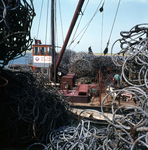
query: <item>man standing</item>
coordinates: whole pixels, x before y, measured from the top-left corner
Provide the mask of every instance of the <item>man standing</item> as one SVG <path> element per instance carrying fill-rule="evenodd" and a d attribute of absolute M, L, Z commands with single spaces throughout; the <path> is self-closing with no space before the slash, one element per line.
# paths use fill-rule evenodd
<path fill-rule="evenodd" d="M 88 49 L 88 54 L 93 54 L 91 47 L 91 45 Z"/>
<path fill-rule="evenodd" d="M 113 78 L 115 86 L 116 84 L 116 87 L 119 83 L 120 77 L 118 73 L 116 73 Z"/>

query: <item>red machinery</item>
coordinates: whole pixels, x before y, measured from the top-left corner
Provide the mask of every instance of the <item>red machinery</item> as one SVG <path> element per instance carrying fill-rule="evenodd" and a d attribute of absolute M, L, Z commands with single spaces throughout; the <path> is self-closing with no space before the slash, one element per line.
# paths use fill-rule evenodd
<path fill-rule="evenodd" d="M 75 90 L 69 90 L 68 87 L 68 85 L 69 87 L 68 82 L 64 84 L 66 90 L 60 90 L 59 92 L 63 94 L 67 97 L 68 97 L 69 101 L 73 103 L 88 103 L 90 100 L 88 93 L 88 85 L 86 84 L 81 84 L 80 81 L 77 85 L 77 89 Z"/>
<path fill-rule="evenodd" d="M 88 89 L 88 85 L 86 84 L 81 84 L 81 82 L 78 83 L 76 88 L 75 90 L 73 89 L 75 84 L 75 74 L 67 74 L 67 75 L 62 77 L 61 80 L 61 90 L 59 92 L 63 94 L 67 97 L 69 97 L 70 101 L 73 103 L 87 103 L 89 102 Z"/>
<path fill-rule="evenodd" d="M 61 81 L 61 88 L 62 90 L 66 90 L 65 85 L 66 84 L 68 84 L 68 89 L 71 89 L 72 90 L 74 86 L 75 82 L 75 74 L 68 74 L 64 76 L 62 76 Z"/>

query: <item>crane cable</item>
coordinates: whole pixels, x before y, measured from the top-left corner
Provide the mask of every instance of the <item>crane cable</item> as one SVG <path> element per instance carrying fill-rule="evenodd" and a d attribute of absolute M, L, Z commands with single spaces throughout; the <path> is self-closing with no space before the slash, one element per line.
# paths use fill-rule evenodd
<path fill-rule="evenodd" d="M 74 41 L 75 36 L 78 30 L 78 28 L 80 24 L 84 13 L 86 9 L 89 2 L 89 0 L 88 0 L 85 7 L 83 11 L 80 19 L 74 34 L 70 44 L 69 44 L 68 48 L 70 48 L 70 47 Z"/>
<path fill-rule="evenodd" d="M 101 32 L 101 52 L 102 54 L 102 49 L 103 37 L 103 24 L 104 12 L 102 14 L 102 25 L 101 29 L 102 27 Z"/>
<path fill-rule="evenodd" d="M 59 6 L 60 18 L 61 26 L 62 34 L 62 38 L 64 44 L 64 38 L 63 29 L 62 20 L 61 7 L 60 0 L 59 1 Z"/>
<path fill-rule="evenodd" d="M 46 26 L 45 39 L 45 46 L 46 44 L 47 38 L 47 34 L 48 22 L 48 14 L 49 4 L 49 0 L 47 2 L 47 11 L 46 22 Z M 44 56 L 44 69 L 45 67 L 45 54 Z M 45 48 L 44 46 L 43 48 Z"/>
<path fill-rule="evenodd" d="M 45 46 L 47 41 L 47 36 L 48 24 L 48 16 L 49 4 L 49 0 L 47 2 L 47 11 L 46 22 L 46 26 L 45 39 Z"/>
<path fill-rule="evenodd" d="M 90 20 L 80 32 L 75 39 L 83 32 L 83 33 L 79 40 L 76 44 L 72 49 L 74 49 L 75 48 L 77 44 L 79 44 L 80 41 L 86 32 L 86 31 L 88 28 L 93 19 L 99 11 L 100 6 L 102 2 L 102 0 L 101 1 L 98 6 L 94 14 Z M 83 31 L 84 29 L 84 33 Z"/>
<path fill-rule="evenodd" d="M 104 6 L 105 0 L 104 1 L 101 8 L 99 9 L 101 13 L 102 11 L 102 20 L 101 33 L 101 50 L 100 48 L 102 54 L 102 49 L 103 37 L 103 29 L 104 17 L 104 12 L 103 8 Z"/>
<path fill-rule="evenodd" d="M 40 25 L 42 12 L 43 6 L 43 4 L 44 0 L 42 0 L 41 8 L 39 20 L 37 33 L 37 39 L 38 37 Z"/>
<path fill-rule="evenodd" d="M 116 12 L 115 16 L 111 30 L 107 44 L 107 45 L 104 51 L 104 55 L 108 53 L 108 48 L 111 37 L 114 26 L 117 15 L 120 4 L 121 0 L 119 0 Z"/>

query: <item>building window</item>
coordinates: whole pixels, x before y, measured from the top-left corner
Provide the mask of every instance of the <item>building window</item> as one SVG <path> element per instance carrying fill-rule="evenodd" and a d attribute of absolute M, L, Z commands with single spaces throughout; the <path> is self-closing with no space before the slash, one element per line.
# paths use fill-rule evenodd
<path fill-rule="evenodd" d="M 34 55 L 39 55 L 39 47 L 34 47 Z"/>
<path fill-rule="evenodd" d="M 46 47 L 41 47 L 41 55 L 46 55 Z"/>

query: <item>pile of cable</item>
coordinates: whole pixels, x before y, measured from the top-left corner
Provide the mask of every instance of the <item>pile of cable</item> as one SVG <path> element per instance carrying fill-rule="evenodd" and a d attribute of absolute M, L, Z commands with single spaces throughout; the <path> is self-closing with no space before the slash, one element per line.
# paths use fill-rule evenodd
<path fill-rule="evenodd" d="M 42 147 L 42 149 L 55 150 L 53 149 L 64 150 L 76 150 L 78 149 L 83 150 L 87 149 L 88 150 L 99 150 L 102 148 L 101 141 L 103 141 L 105 138 L 107 133 L 106 128 L 100 129 L 98 129 L 92 125 L 94 124 L 89 121 L 84 121 L 82 119 L 76 127 L 72 126 L 68 126 L 62 127 L 57 130 L 50 131 L 46 138 L 46 144 L 39 143 L 35 143 L 31 145 L 27 148 L 27 150 L 31 150 L 33 148 L 37 147 L 41 145 Z"/>
<path fill-rule="evenodd" d="M 121 34 L 122 38 L 115 41 L 112 47 L 111 54 L 112 52 L 112 59 L 114 63 L 118 66 L 122 66 L 122 78 L 120 78 L 128 84 L 126 85 L 138 85 L 145 86 L 148 88 L 147 83 L 147 79 L 148 59 L 148 24 L 140 24 L 135 26 L 129 31 L 122 31 Z M 115 49 L 119 48 L 119 52 L 117 53 L 115 53 Z"/>
<path fill-rule="evenodd" d="M 32 1 L 33 0 L 30 0 L 30 4 L 25 0 L 4 0 L 0 0 L 0 14 L 1 18 L 0 23 L 0 48 L 1 46 L 0 53 L 0 68 L 2 68 L 6 65 L 7 65 L 9 61 L 13 59 L 18 58 L 24 55 L 24 53 L 22 53 L 27 51 L 25 50 L 31 50 L 32 46 L 31 31 L 32 22 L 35 15 L 34 8 Z"/>
<path fill-rule="evenodd" d="M 102 142 L 104 142 L 104 149 L 127 149 L 134 150 L 139 149 L 143 150 L 144 149 L 148 149 L 148 142 L 147 138 L 148 134 L 148 101 L 147 94 L 148 96 L 147 75 L 147 69 L 148 61 L 147 62 L 148 37 L 147 39 L 148 28 L 144 26 L 148 24 L 141 24 L 135 26 L 128 32 L 121 32 L 122 38 L 118 40 L 113 44 L 112 49 L 112 58 L 115 64 L 122 67 L 121 78 L 121 82 L 124 81 L 127 87 L 126 88 L 114 90 L 105 96 L 101 104 L 101 111 L 104 117 L 109 124 L 108 129 L 107 127 L 108 132 L 106 140 Z M 108 104 L 110 102 L 111 112 L 109 112 L 113 114 L 112 120 L 104 114 L 104 106 Z M 117 45 L 121 50 L 117 53 L 113 55 L 113 51 Z M 108 97 L 112 96 L 113 100 L 108 103 Z"/>
<path fill-rule="evenodd" d="M 71 58 L 70 62 L 71 64 L 69 68 L 68 67 L 69 72 L 74 72 L 77 76 L 78 78 L 86 76 L 84 77 L 87 77 L 92 76 L 94 71 L 93 71 L 92 67 L 92 63 L 91 63 L 95 56 L 92 54 L 88 54 L 84 52 L 79 52 L 72 58 Z"/>
<path fill-rule="evenodd" d="M 102 74 L 104 72 L 106 72 L 107 68 L 111 68 L 112 72 L 115 73 L 116 71 L 119 72 L 121 71 L 121 67 L 120 66 L 116 66 L 113 62 L 111 56 L 98 56 L 100 57 L 95 57 L 92 61 L 92 67 L 94 70 L 96 75 L 98 72 L 98 71 L 100 68 L 101 67 Z"/>
<path fill-rule="evenodd" d="M 106 120 L 109 124 L 107 129 L 108 131 L 107 138 L 103 141 L 104 143 L 104 148 L 115 149 L 125 149 L 123 150 L 130 149 L 128 150 L 135 149 L 133 150 L 140 149 L 142 150 L 148 148 L 148 143 L 146 137 L 147 137 L 148 129 L 148 102 L 146 89 L 142 89 L 138 87 L 125 87 L 127 88 L 115 90 L 106 95 L 103 100 L 101 104 L 101 110 L 102 114 Z M 103 108 L 107 105 L 108 99 L 109 96 L 113 96 L 113 101 L 110 102 L 111 112 L 110 112 L 113 116 L 111 120 L 104 112 Z"/>
<path fill-rule="evenodd" d="M 71 50 L 66 50 L 66 51 L 63 56 L 62 60 L 60 64 L 60 68 L 61 67 L 67 70 L 67 72 L 71 73 L 75 73 L 79 79 L 79 77 L 87 76 L 90 76 L 90 74 L 92 71 L 92 66 L 91 62 L 92 60 L 95 56 L 92 54 L 88 54 L 84 52 L 79 52 L 77 53 Z"/>
<path fill-rule="evenodd" d="M 88 54 L 84 52 L 80 52 L 76 53 L 75 52 L 71 50 L 67 50 L 63 56 L 62 60 L 60 64 L 61 67 L 66 69 L 69 73 L 75 73 L 77 77 L 77 78 L 86 77 L 92 77 L 96 76 L 101 66 L 101 68 L 102 72 L 106 72 L 107 68 L 112 68 L 112 72 L 118 71 L 119 72 L 121 71 L 121 67 L 117 66 L 113 63 L 112 58 L 109 56 L 96 56 L 92 54 Z"/>
<path fill-rule="evenodd" d="M 67 49 L 64 54 L 60 63 L 60 67 L 64 68 L 64 69 L 68 70 L 69 66 L 70 66 L 71 62 L 70 62 L 73 57 L 74 57 L 76 53 L 77 52 L 70 50 Z"/>
<path fill-rule="evenodd" d="M 112 111 L 112 117 L 110 118 L 106 112 L 105 114 L 103 109 L 106 104 L 108 96 L 111 96 L 111 92 L 103 99 L 101 107 L 101 112 L 94 110 L 84 110 L 79 114 L 79 118 L 81 118 L 82 113 L 87 112 L 90 114 L 97 113 L 100 117 L 100 113 L 108 123 L 108 127 L 99 127 L 98 129 L 96 122 L 91 120 L 86 119 L 81 120 L 77 126 L 66 126 L 62 127 L 57 130 L 53 130 L 48 132 L 46 139 L 46 144 L 40 143 L 35 143 L 29 146 L 27 150 L 31 150 L 33 148 L 40 146 L 44 149 L 54 150 L 55 149 L 59 149 L 63 150 L 69 149 L 74 150 L 78 149 L 85 150 L 85 149 L 92 150 L 107 150 L 107 149 L 111 150 L 115 149 L 122 150 L 146 150 L 148 147 L 148 104 L 147 93 L 139 88 L 128 87 L 122 90 L 116 90 L 117 94 L 114 98 L 111 105 Z M 119 99 L 120 95 L 128 91 L 133 97 L 135 102 L 134 106 L 133 104 L 125 105 L 121 105 Z M 119 103 L 119 107 L 116 107 L 115 102 Z"/>
<path fill-rule="evenodd" d="M 0 75 L 3 82 L 0 88 L 0 95 L 1 93 L 0 102 L 0 146 L 11 145 L 22 145 L 26 143 L 40 142 L 45 140 L 45 136 L 49 130 L 58 128 L 64 125 L 68 122 L 69 115 L 68 114 L 69 106 L 66 98 L 59 94 L 58 93 L 57 89 L 52 87 L 48 81 L 48 84 L 46 78 L 40 76 L 40 79 L 37 79 L 33 73 L 20 71 L 21 72 L 13 72 L 8 70 L 4 70 Z"/>
<path fill-rule="evenodd" d="M 72 57 L 70 61 L 71 63 L 72 64 L 78 61 L 79 60 L 85 60 L 91 63 L 91 62 L 94 58 L 95 56 L 93 54 L 89 54 L 84 52 L 80 52 L 76 53 L 77 54 L 73 57 Z M 91 64 L 90 63 L 90 65 L 91 65 Z"/>

